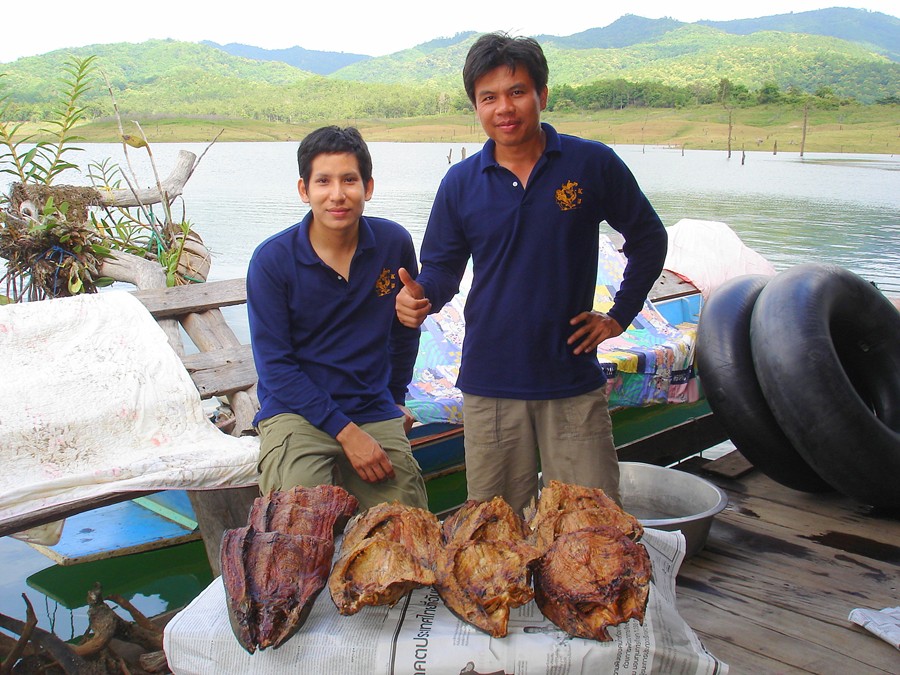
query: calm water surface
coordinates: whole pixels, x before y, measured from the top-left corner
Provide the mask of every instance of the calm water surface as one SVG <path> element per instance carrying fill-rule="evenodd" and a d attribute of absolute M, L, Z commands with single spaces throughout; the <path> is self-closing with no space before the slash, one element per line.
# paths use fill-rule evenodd
<path fill-rule="evenodd" d="M 803 262 L 828 262 L 843 266 L 874 282 L 888 294 L 900 295 L 900 159 L 890 156 L 808 155 L 801 160 L 796 153 L 749 153 L 742 164 L 740 152 L 729 159 L 721 152 L 616 146 L 616 150 L 630 167 L 667 226 L 685 218 L 722 221 L 730 225 L 746 243 L 782 270 Z M 186 187 L 183 203 L 176 204 L 175 217 L 190 219 L 213 253 L 212 280 L 243 276 L 253 249 L 264 238 L 298 221 L 307 212 L 297 195 L 296 143 L 218 143 L 208 150 Z M 365 212 L 394 219 L 407 227 L 419 245 L 434 195 L 450 161 L 479 150 L 479 144 L 416 144 L 372 143 L 371 148 L 375 169 L 375 193 Z M 0 545 L 0 612 L 23 619 L 22 592 L 28 592 L 44 628 L 54 627 L 62 637 L 80 634 L 86 625 L 86 609 L 68 610 L 40 596 L 24 582 L 29 575 L 51 565 L 49 560 L 21 542 L 2 537 Z M 160 174 L 167 175 L 179 148 L 202 154 L 206 144 L 154 145 L 154 154 Z M 120 144 L 85 145 L 85 161 L 108 158 L 126 167 Z M 141 186 L 155 182 L 147 157 L 136 151 L 130 155 Z M 139 608 L 152 614 L 166 609 L 159 597 L 135 598 Z M 68 182 L 85 182 L 73 176 Z"/>
<path fill-rule="evenodd" d="M 726 222 L 738 233 L 742 240 L 782 270 L 795 264 L 815 261 L 839 264 L 878 284 L 886 292 L 900 295 L 900 158 L 884 155 L 807 154 L 802 160 L 796 153 L 751 152 L 742 163 L 740 152 L 728 159 L 725 152 L 614 146 L 631 169 L 667 226 L 685 217 Z M 183 205 L 177 206 L 175 217 L 183 215 L 193 223 L 215 255 L 210 278 L 244 276 L 252 249 L 266 237 L 298 221 L 307 211 L 297 195 L 296 143 L 219 143 L 209 148 L 186 187 Z M 450 163 L 459 161 L 464 150 L 470 155 L 481 147 L 477 144 L 413 143 L 371 143 L 375 181 L 375 194 L 365 209 L 368 214 L 389 217 L 403 224 L 420 243 L 434 194 Z M 153 146 L 159 173 L 166 175 L 179 148 L 201 154 L 208 147 L 203 144 Z M 126 167 L 119 144 L 86 145 L 85 157 L 110 158 Z M 150 185 L 154 179 L 144 155 L 133 150 L 132 163 L 142 185 Z"/>

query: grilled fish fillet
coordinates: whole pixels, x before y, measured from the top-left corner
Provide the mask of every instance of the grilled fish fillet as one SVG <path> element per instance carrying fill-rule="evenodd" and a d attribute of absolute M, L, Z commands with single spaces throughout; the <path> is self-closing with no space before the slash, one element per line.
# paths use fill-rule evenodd
<path fill-rule="evenodd" d="M 376 505 L 356 517 L 348 524 L 341 546 L 340 555 L 331 572 L 328 582 L 331 597 L 339 612 L 344 615 L 353 615 L 365 606 L 392 605 L 412 589 L 433 584 L 435 560 L 440 540 L 440 523 L 432 512 L 394 502 Z"/>
<path fill-rule="evenodd" d="M 270 647 L 277 648 L 299 629 L 306 619 L 315 599 L 326 583 L 334 550 L 334 541 L 309 535 L 294 535 L 277 532 L 259 532 L 251 527 L 226 530 L 222 548 L 222 578 L 225 586 L 232 629 L 240 644 L 250 653 Z"/>
<path fill-rule="evenodd" d="M 562 534 L 556 538 L 536 565 L 534 575 L 536 603 L 546 617 L 563 630 L 575 636 L 603 641 L 611 641 L 607 628 L 633 619 L 643 620 L 648 599 L 651 568 L 649 556 L 643 546 L 632 541 L 615 527 L 601 525 Z"/>
<path fill-rule="evenodd" d="M 507 636 L 510 609 L 525 604 L 533 598 L 529 565 L 539 556 L 539 552 L 525 540 L 525 523 L 502 498 L 497 497 L 489 501 L 468 501 L 454 514 L 446 519 L 443 526 L 444 546 L 439 552 L 437 565 L 435 587 L 446 606 L 461 619 L 494 637 Z"/>
<path fill-rule="evenodd" d="M 324 485 L 310 488 L 297 487 L 284 491 L 274 491 L 255 500 L 248 514 L 248 526 L 225 531 L 220 558 L 230 621 L 238 642 L 249 652 L 281 645 L 303 625 L 316 598 L 327 582 L 334 553 L 334 531 L 343 527 L 358 505 L 357 499 L 338 486 Z"/>

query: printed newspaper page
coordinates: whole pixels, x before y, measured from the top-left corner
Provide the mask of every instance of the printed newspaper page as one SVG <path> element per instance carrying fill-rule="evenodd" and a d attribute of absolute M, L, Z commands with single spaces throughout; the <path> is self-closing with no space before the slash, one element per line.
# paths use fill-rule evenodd
<path fill-rule="evenodd" d="M 256 673 L 278 673 L 302 667 L 304 672 L 341 673 L 345 675 L 574 675 L 587 672 L 682 675 L 727 673 L 727 666 L 705 651 L 698 638 L 677 612 L 675 601 L 675 576 L 685 553 L 682 534 L 647 529 L 642 540 L 651 557 L 654 573 L 644 625 L 634 620 L 609 630 L 613 640 L 607 643 L 571 637 L 545 619 L 533 601 L 511 612 L 508 637 L 495 639 L 453 616 L 430 586 L 412 592 L 391 608 L 367 607 L 352 617 L 339 616 L 325 589 L 317 600 L 305 626 L 281 647 L 249 654 L 240 647 L 230 628 L 222 579 L 217 579 L 189 606 L 167 624 L 164 645 L 170 668 L 178 675 L 227 672 Z"/>

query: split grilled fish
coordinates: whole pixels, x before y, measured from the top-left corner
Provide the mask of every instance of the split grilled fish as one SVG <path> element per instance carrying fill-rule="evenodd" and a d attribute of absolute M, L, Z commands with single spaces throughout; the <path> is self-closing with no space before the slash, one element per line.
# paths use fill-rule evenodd
<path fill-rule="evenodd" d="M 535 601 L 546 618 L 571 635 L 601 641 L 611 641 L 607 628 L 634 619 L 643 622 L 650 589 L 651 565 L 646 549 L 637 542 L 644 532 L 638 520 L 623 510 L 601 489 L 550 481 L 540 494 L 537 506 L 529 521 L 532 542 L 542 554 L 534 567 Z"/>
<path fill-rule="evenodd" d="M 334 551 L 334 540 L 308 535 L 293 535 L 276 532 L 259 532 L 250 527 L 227 530 L 223 539 L 222 556 L 222 575 L 229 601 L 229 616 L 233 631 L 240 644 L 250 653 L 270 647 L 277 648 L 296 632 L 306 620 L 316 598 L 326 583 Z"/>
<path fill-rule="evenodd" d="M 602 641 L 611 641 L 607 629 L 632 619 L 643 622 L 648 599 L 651 570 L 649 556 L 643 546 L 632 541 L 612 526 L 596 526 L 590 529 L 566 533 L 557 537 L 535 567 L 535 600 L 545 617 L 570 635 Z"/>
<path fill-rule="evenodd" d="M 251 508 L 247 526 L 225 531 L 221 552 L 221 567 L 231 625 L 238 642 L 250 653 L 270 647 L 278 648 L 303 625 L 318 595 L 326 584 L 334 554 L 334 531 L 341 529 L 358 506 L 357 499 L 340 487 L 325 485 L 312 488 L 296 487 L 257 498 Z"/>
<path fill-rule="evenodd" d="M 440 539 L 440 523 L 430 511 L 394 502 L 375 505 L 356 517 L 348 524 L 341 546 L 340 555 L 333 568 L 328 581 L 331 597 L 340 614 L 353 615 L 365 606 L 393 605 L 410 590 L 433 584 L 435 559 Z"/>
<path fill-rule="evenodd" d="M 526 530 L 524 522 L 501 497 L 497 497 L 489 501 L 468 501 L 443 523 L 444 545 L 438 556 L 435 587 L 446 606 L 458 617 L 495 638 L 507 636 L 510 609 L 525 604 L 533 598 L 529 565 L 539 556 L 539 552 L 525 540 Z"/>

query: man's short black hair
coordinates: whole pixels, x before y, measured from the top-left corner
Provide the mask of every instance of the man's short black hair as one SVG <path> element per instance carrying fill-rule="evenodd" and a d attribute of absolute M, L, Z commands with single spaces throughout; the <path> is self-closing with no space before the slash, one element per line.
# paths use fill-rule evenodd
<path fill-rule="evenodd" d="M 372 160 L 368 148 L 359 131 L 354 127 L 341 128 L 333 125 L 317 129 L 308 134 L 301 142 L 297 154 L 299 173 L 304 182 L 308 184 L 311 174 L 313 159 L 322 154 L 350 153 L 355 155 L 358 161 L 359 169 L 363 182 L 367 184 L 372 178 Z"/>
<path fill-rule="evenodd" d="M 539 43 L 531 37 L 512 37 L 504 32 L 496 32 L 483 35 L 477 39 L 469 50 L 463 70 L 464 87 L 471 102 L 475 105 L 475 84 L 480 77 L 500 66 L 506 66 L 514 72 L 519 67 L 524 67 L 531 77 L 539 93 L 548 85 L 549 70 L 545 55 Z"/>

